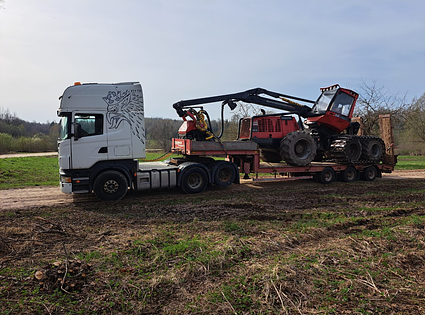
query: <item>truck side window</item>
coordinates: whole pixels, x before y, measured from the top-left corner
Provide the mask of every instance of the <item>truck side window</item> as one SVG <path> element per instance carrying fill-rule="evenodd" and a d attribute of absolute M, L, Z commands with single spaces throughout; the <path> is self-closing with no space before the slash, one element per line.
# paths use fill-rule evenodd
<path fill-rule="evenodd" d="M 81 137 L 85 137 L 90 136 L 99 135 L 103 134 L 103 115 L 101 114 L 76 114 L 75 117 L 74 121 L 77 126 L 78 126 L 80 135 Z"/>

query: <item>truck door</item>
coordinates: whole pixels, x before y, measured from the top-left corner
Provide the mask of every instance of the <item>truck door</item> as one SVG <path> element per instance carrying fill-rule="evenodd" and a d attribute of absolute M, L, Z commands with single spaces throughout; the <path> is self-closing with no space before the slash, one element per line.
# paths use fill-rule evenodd
<path fill-rule="evenodd" d="M 105 121 L 103 113 L 81 113 L 77 112 L 73 114 L 73 136 L 71 139 L 71 169 L 85 169 L 89 168 L 97 162 L 109 159 L 108 158 L 107 139 L 107 130 L 105 127 Z"/>

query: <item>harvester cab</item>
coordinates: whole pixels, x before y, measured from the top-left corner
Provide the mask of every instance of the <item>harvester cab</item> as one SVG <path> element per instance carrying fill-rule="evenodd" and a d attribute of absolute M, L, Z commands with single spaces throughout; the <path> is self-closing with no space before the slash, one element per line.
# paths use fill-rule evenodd
<path fill-rule="evenodd" d="M 331 133 L 341 133 L 349 127 L 355 106 L 358 97 L 357 93 L 351 90 L 342 88 L 338 85 L 334 85 L 326 88 L 320 88 L 322 93 L 311 110 L 312 114 L 311 116 L 307 118 L 306 123 L 311 129 L 320 128 L 326 128 Z"/>

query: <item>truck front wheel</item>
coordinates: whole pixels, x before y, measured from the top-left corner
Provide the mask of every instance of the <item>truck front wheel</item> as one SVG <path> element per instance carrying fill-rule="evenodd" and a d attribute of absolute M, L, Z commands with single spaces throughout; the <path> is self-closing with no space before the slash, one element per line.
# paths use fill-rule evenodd
<path fill-rule="evenodd" d="M 103 201 L 108 201 L 119 200 L 123 198 L 126 194 L 128 189 L 128 183 L 126 178 L 121 172 L 117 171 L 110 170 L 102 173 L 95 179 L 93 187 L 94 193 L 96 197 Z"/>
<path fill-rule="evenodd" d="M 199 193 L 203 191 L 204 191 L 208 184 L 208 178 L 207 174 L 202 168 L 198 167 L 192 167 L 183 174 L 181 184 L 181 189 L 186 193 L 190 194 L 195 193 Z"/>

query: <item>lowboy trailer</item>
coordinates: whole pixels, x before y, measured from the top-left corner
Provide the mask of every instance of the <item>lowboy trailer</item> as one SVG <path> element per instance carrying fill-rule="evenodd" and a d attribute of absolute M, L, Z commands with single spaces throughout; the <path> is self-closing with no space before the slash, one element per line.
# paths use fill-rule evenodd
<path fill-rule="evenodd" d="M 222 142 L 202 141 L 196 141 L 188 139 L 172 139 L 172 152 L 183 155 L 187 158 L 181 160 L 183 161 L 191 158 L 195 160 L 208 156 L 221 157 L 225 157 L 225 160 L 237 164 L 239 172 L 245 174 L 244 178 L 249 178 L 249 174 L 254 174 L 254 180 L 261 180 L 259 174 L 272 174 L 277 180 L 294 179 L 312 177 L 322 184 L 329 184 L 338 179 L 345 182 L 351 182 L 360 179 L 368 181 L 372 181 L 377 177 L 382 177 L 382 173 L 391 173 L 394 169 L 396 162 L 396 157 L 394 153 L 393 138 L 390 115 L 380 115 L 380 122 L 381 138 L 385 141 L 386 151 L 382 163 L 374 163 L 342 164 L 331 162 L 312 162 L 305 166 L 293 166 L 286 163 L 276 163 L 262 162 L 257 143 L 249 141 L 227 141 Z M 232 178 L 231 170 L 229 167 L 227 178 Z M 173 163 L 179 164 L 178 160 Z M 226 178 L 225 174 L 221 175 Z"/>

